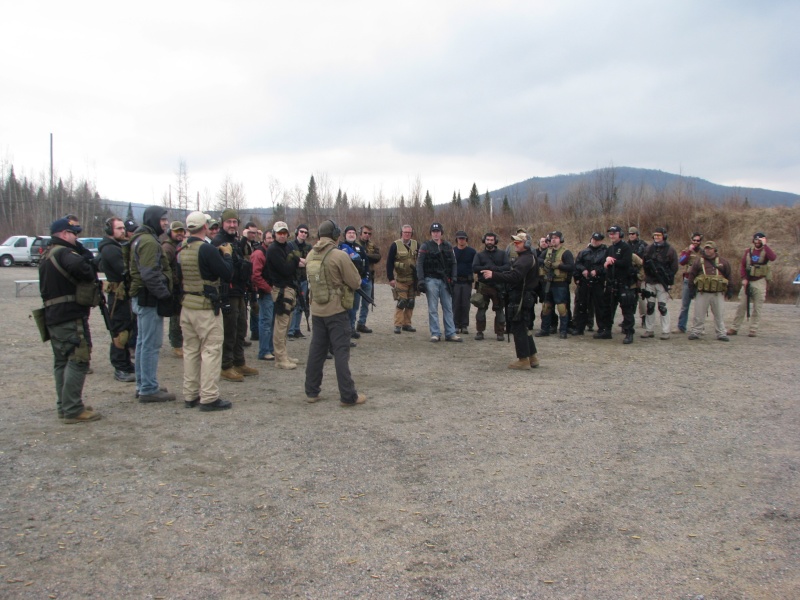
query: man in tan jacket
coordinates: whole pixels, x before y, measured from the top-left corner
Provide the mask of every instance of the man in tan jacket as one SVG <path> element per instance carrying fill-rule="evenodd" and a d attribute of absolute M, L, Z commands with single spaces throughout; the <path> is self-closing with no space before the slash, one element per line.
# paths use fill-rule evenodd
<path fill-rule="evenodd" d="M 347 254 L 336 247 L 341 231 L 334 221 L 328 220 L 319 225 L 319 240 L 308 255 L 306 261 L 306 270 L 310 291 L 312 322 L 312 335 L 306 368 L 305 391 L 308 403 L 319 401 L 324 366 L 329 350 L 333 353 L 341 403 L 346 407 L 366 402 L 366 397 L 357 392 L 349 367 L 351 327 L 347 311 L 353 307 L 354 292 L 361 287 L 361 277 Z"/>

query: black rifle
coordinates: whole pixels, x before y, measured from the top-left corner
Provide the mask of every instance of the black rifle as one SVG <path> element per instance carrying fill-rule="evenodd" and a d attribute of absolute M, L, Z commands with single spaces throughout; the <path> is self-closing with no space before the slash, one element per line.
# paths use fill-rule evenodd
<path fill-rule="evenodd" d="M 355 290 L 355 294 L 359 295 L 363 299 L 361 300 L 365 302 L 369 305 L 376 307 L 376 303 L 375 303 L 373 298 L 366 294 L 362 289 L 359 288 Z"/>
<path fill-rule="evenodd" d="M 106 328 L 111 336 L 112 340 L 114 339 L 113 327 L 111 317 L 104 292 L 103 291 L 103 287 L 96 270 L 95 275 L 96 284 L 98 287 L 97 295 L 99 298 L 98 306 L 103 317 Z"/>
<path fill-rule="evenodd" d="M 307 327 L 307 331 L 311 331 L 309 322 L 310 314 L 310 307 L 308 301 L 307 295 L 303 292 L 302 287 L 298 286 L 297 290 L 296 299 L 297 305 L 304 314 Z"/>
<path fill-rule="evenodd" d="M 659 261 L 651 259 L 646 262 L 646 271 L 649 271 L 663 287 L 668 294 L 670 298 L 672 298 L 671 293 L 672 277 L 670 277 L 665 265 Z"/>
<path fill-rule="evenodd" d="M 751 286 L 749 280 L 745 288 L 746 300 L 746 317 L 749 322 L 751 315 Z"/>

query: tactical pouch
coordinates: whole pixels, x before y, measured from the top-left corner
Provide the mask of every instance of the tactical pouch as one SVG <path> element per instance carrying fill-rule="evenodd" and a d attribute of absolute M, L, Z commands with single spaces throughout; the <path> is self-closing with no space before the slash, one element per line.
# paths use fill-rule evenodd
<path fill-rule="evenodd" d="M 485 311 L 488 307 L 488 300 L 481 292 L 476 292 L 471 295 L 470 299 L 470 303 L 474 306 L 481 310 Z"/>
<path fill-rule="evenodd" d="M 46 342 L 50 340 L 50 336 L 49 331 L 45 323 L 45 309 L 43 308 L 32 309 L 32 316 L 41 336 L 42 342 Z"/>
<path fill-rule="evenodd" d="M 347 286 L 344 286 L 341 297 L 341 302 L 342 306 L 345 310 L 349 310 L 353 308 L 354 302 L 355 292 Z"/>
<path fill-rule="evenodd" d="M 626 287 L 621 289 L 619 293 L 619 303 L 621 307 L 635 307 L 637 303 L 637 294 L 635 289 Z"/>

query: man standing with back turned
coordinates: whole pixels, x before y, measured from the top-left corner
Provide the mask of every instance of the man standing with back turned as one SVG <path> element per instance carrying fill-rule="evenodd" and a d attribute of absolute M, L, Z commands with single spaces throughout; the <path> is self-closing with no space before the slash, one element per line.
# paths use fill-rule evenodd
<path fill-rule="evenodd" d="M 349 366 L 351 325 L 348 312 L 353 306 L 354 292 L 361 286 L 362 278 L 349 256 L 343 251 L 336 248 L 336 241 L 341 233 L 335 222 L 328 220 L 319 225 L 319 240 L 307 256 L 306 269 L 311 297 L 312 335 L 306 368 L 305 390 L 307 401 L 313 403 L 319 401 L 324 366 L 329 350 L 333 353 L 341 404 L 345 406 L 363 404 L 367 398 L 356 391 Z"/>

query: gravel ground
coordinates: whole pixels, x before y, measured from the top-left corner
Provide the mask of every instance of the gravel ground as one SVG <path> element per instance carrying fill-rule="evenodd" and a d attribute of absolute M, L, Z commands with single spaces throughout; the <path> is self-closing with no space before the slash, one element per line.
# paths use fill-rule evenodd
<path fill-rule="evenodd" d="M 11 345 L 1 380 L 8 400 L 0 414 L 2 501 L 0 508 L 0 597 L 21 598 L 338 598 L 561 598 L 792 599 L 800 597 L 800 460 L 797 357 L 800 309 L 787 305 L 767 305 L 760 338 L 736 337 L 731 342 L 637 339 L 633 346 L 584 338 L 537 340 L 542 366 L 529 372 L 508 371 L 514 345 L 466 336 L 465 344 L 429 344 L 425 310 L 414 315 L 418 333 L 393 335 L 389 287 L 377 286 L 378 309 L 368 319 L 376 333 L 363 335 L 351 358 L 352 371 L 368 403 L 354 408 L 339 407 L 332 362 L 327 364 L 322 403 L 304 403 L 303 370 L 282 372 L 246 353 L 262 373 L 239 384 L 222 383 L 223 396 L 235 402 L 232 411 L 205 414 L 176 404 L 142 405 L 134 401 L 132 384 L 114 382 L 100 317 L 91 317 L 96 347 L 84 397 L 105 417 L 96 423 L 66 427 L 56 419 L 49 347 L 40 343 L 29 315 L 37 297 L 14 298 L 14 279 L 37 278 L 33 268 L 0 269 L 3 338 Z M 159 381 L 179 392 L 183 365 L 170 354 L 165 334 Z M 291 341 L 290 354 L 305 363 L 308 341 Z M 669 304 L 675 323 L 679 302 Z"/>

